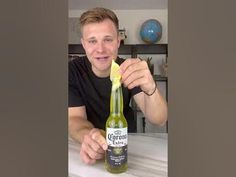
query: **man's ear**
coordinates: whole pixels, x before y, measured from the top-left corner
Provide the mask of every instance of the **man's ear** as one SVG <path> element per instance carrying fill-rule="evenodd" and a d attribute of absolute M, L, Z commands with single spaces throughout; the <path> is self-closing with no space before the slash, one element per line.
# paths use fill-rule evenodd
<path fill-rule="evenodd" d="M 83 47 L 84 47 L 84 41 L 82 37 L 80 40 Z"/>
<path fill-rule="evenodd" d="M 118 42 L 117 40 L 118 44 L 118 49 L 120 46 L 121 38 L 119 34 L 118 36 Z"/>

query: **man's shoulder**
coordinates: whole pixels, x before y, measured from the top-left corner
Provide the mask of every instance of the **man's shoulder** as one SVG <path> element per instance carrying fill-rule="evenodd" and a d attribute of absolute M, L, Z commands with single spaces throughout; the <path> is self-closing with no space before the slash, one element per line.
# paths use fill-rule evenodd
<path fill-rule="evenodd" d="M 77 56 L 75 57 L 69 61 L 69 64 L 72 65 L 76 64 L 80 64 L 81 65 L 86 63 L 84 62 L 88 59 L 87 58 L 86 56 Z"/>
<path fill-rule="evenodd" d="M 78 70 L 83 69 L 83 70 L 86 69 L 88 67 L 88 63 L 87 60 L 88 60 L 86 56 L 79 56 L 75 58 L 73 58 L 73 59 L 69 61 L 69 69 L 72 70 L 76 69 L 76 70 L 80 69 Z"/>
<path fill-rule="evenodd" d="M 72 77 L 80 78 L 83 77 L 87 77 L 90 72 L 90 67 L 89 62 L 86 56 L 83 56 L 75 58 L 73 60 L 69 61 L 68 68 L 69 76 Z"/>

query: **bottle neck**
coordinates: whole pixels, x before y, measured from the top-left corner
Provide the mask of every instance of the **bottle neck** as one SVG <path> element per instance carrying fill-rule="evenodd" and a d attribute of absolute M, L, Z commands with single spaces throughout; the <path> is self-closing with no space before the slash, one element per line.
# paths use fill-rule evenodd
<path fill-rule="evenodd" d="M 111 91 L 110 106 L 110 111 L 111 115 L 116 116 L 121 116 L 119 115 L 123 114 L 123 97 L 122 88 L 121 86 L 116 89 L 117 90 Z"/>

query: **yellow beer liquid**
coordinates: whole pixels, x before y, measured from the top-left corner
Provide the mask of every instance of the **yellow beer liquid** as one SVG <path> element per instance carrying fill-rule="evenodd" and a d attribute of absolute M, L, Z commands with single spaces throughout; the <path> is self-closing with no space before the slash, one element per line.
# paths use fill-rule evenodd
<path fill-rule="evenodd" d="M 127 130 L 128 126 L 127 127 L 127 122 L 123 114 L 123 95 L 121 85 L 116 78 L 110 78 L 114 80 L 113 85 L 111 93 L 110 104 L 110 114 L 106 122 L 106 140 L 108 144 L 108 149 L 105 154 L 105 166 L 106 170 L 112 173 L 121 173 L 126 171 L 128 167 L 127 162 L 127 153 L 128 148 L 127 144 L 128 138 Z M 114 62 L 112 65 L 113 69 L 114 69 Z M 117 70 L 117 68 L 119 67 L 115 66 Z M 114 74 L 114 70 L 113 71 Z"/>

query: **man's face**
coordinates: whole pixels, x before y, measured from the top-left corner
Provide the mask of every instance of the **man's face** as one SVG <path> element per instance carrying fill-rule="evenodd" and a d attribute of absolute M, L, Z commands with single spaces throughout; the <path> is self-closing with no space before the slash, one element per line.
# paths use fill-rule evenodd
<path fill-rule="evenodd" d="M 95 74 L 99 77 L 105 77 L 109 76 L 112 59 L 116 59 L 117 58 L 118 50 L 120 44 L 120 40 L 115 26 L 111 20 L 107 19 L 102 22 L 96 23 L 92 23 L 84 25 L 82 29 L 82 35 L 81 42 L 85 50 L 87 56 L 92 66 L 92 69 Z"/>

